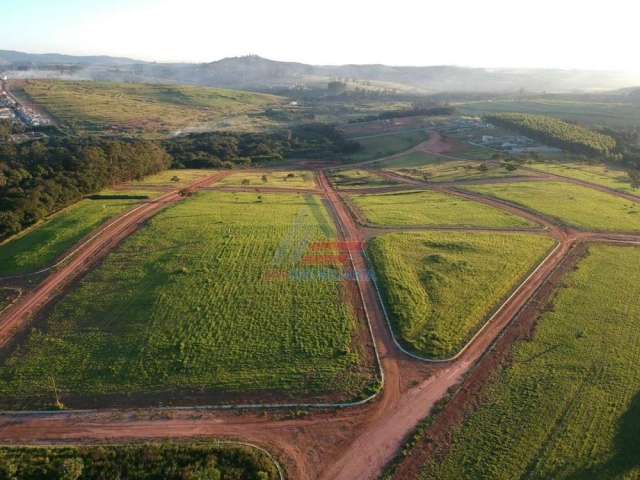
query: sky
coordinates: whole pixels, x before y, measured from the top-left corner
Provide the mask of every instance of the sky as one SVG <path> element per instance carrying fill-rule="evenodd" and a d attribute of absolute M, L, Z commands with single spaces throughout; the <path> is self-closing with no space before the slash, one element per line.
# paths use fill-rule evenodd
<path fill-rule="evenodd" d="M 82 55 L 102 54 L 163 62 L 208 62 L 231 56 L 255 54 L 272 59 L 316 64 L 379 63 L 394 65 L 450 65 L 517 68 L 522 67 L 640 71 L 640 56 L 637 52 L 640 3 L 635 0 L 390 0 L 325 0 L 321 2 L 298 0 L 154 0 L 2 0 L 0 7 L 2 22 L 1 49 L 41 53 L 62 53 Z"/>

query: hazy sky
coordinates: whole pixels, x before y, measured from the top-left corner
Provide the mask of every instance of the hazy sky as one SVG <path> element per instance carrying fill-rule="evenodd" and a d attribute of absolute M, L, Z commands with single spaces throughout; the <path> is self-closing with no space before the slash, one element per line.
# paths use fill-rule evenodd
<path fill-rule="evenodd" d="M 328 0 L 311 2 L 302 0 L 179 0 L 1 0 L 2 33 L 0 48 L 40 53 L 103 54 L 134 57 L 142 60 L 207 62 L 230 56 L 256 54 L 274 59 L 320 64 L 381 63 L 396 65 L 431 65 L 447 64 L 494 67 L 536 67 L 640 70 L 640 56 L 637 51 L 640 3 L 636 0 L 491 0 L 392 1 Z"/>

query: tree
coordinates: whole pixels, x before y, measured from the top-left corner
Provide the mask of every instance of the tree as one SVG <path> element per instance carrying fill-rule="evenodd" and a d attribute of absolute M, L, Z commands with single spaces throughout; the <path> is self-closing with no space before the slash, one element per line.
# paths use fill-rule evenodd
<path fill-rule="evenodd" d="M 632 188 L 636 189 L 640 189 L 640 171 L 634 170 L 629 170 L 627 173 L 630 179 L 631 184 Z"/>
<path fill-rule="evenodd" d="M 84 461 L 80 458 L 76 457 L 74 458 L 68 458 L 63 461 L 60 470 L 60 480 L 75 480 L 79 479 L 82 474 L 84 467 Z"/>

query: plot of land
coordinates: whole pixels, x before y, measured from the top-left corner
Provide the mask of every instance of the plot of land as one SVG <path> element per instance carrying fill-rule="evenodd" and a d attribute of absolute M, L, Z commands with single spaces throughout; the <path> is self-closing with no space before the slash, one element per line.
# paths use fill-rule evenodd
<path fill-rule="evenodd" d="M 266 106 L 281 103 L 281 99 L 275 96 L 229 90 L 190 86 L 138 84 L 120 84 L 114 83 L 29 80 L 23 87 L 25 92 L 37 103 L 41 105 L 58 119 L 76 129 L 99 132 L 110 127 L 121 130 L 151 134 L 165 134 L 181 129 L 208 126 L 221 128 L 233 118 L 242 117 L 248 122 L 258 120 L 247 118 L 246 114 L 262 112 Z"/>
<path fill-rule="evenodd" d="M 129 182 L 119 185 L 115 188 L 102 191 L 101 195 L 116 195 L 120 194 L 133 195 L 145 195 L 151 198 L 159 196 L 168 191 L 183 188 L 199 180 L 203 179 L 216 173 L 216 170 L 202 169 L 172 169 L 148 176 L 143 179 Z"/>
<path fill-rule="evenodd" d="M 527 166 L 543 172 L 569 177 L 604 186 L 619 191 L 635 194 L 640 196 L 640 188 L 636 188 L 632 187 L 629 175 L 626 171 L 613 167 L 601 165 L 591 165 L 583 163 L 571 162 L 565 163 L 534 163 Z"/>
<path fill-rule="evenodd" d="M 366 221 L 374 225 L 387 226 L 463 226 L 504 228 L 505 227 L 527 227 L 532 226 L 529 222 L 521 218 L 484 205 L 442 193 L 429 191 L 421 192 L 407 192 L 372 195 L 358 195 L 352 197 L 353 204 L 362 214 Z"/>
<path fill-rule="evenodd" d="M 412 131 L 384 134 L 364 137 L 358 137 L 354 138 L 362 145 L 362 151 L 348 157 L 350 161 L 364 161 L 387 156 L 407 150 L 426 140 L 428 136 L 426 132 L 422 130 Z"/>
<path fill-rule="evenodd" d="M 285 392 L 318 396 L 329 392 L 346 399 L 358 396 L 371 384 L 372 367 L 364 364 L 364 348 L 354 339 L 361 330 L 342 286 L 341 268 L 332 263 L 328 251 L 313 252 L 312 243 L 335 240 L 334 225 L 317 197 L 297 195 L 270 195 L 261 200 L 254 194 L 206 192 L 163 211 L 113 253 L 56 306 L 48 317 L 0 367 L 0 405 L 14 407 L 52 402 L 51 380 L 54 379 L 66 405 L 74 405 L 74 399 L 101 398 L 105 395 L 159 395 L 164 399 L 184 399 L 188 392 Z"/>
<path fill-rule="evenodd" d="M 335 187 L 339 189 L 375 188 L 380 187 L 385 187 L 397 185 L 399 183 L 385 178 L 372 171 L 364 170 L 352 169 L 350 170 L 345 170 L 335 171 L 330 173 L 330 178 Z"/>
<path fill-rule="evenodd" d="M 421 479 L 465 479 L 508 480 L 516 478 L 592 480 L 597 479 L 634 479 L 640 477 L 640 444 L 637 439 L 640 428 L 640 372 L 637 367 L 640 357 L 640 250 L 627 247 L 593 246 L 590 254 L 569 277 L 555 299 L 553 310 L 546 312 L 538 322 L 533 340 L 520 342 L 514 346 L 512 364 L 494 378 L 493 383 L 487 387 L 482 406 L 468 418 L 454 435 L 453 444 L 448 454 L 425 467 Z"/>
<path fill-rule="evenodd" d="M 0 477 L 24 480 L 39 480 L 43 478 L 97 480 L 126 478 L 127 480 L 236 479 L 275 480 L 280 478 L 274 463 L 263 453 L 248 447 L 225 444 L 207 443 L 184 444 L 150 444 L 42 447 L 0 447 Z"/>
<path fill-rule="evenodd" d="M 397 337 L 409 350 L 433 358 L 447 358 L 457 353 L 486 321 L 491 314 L 535 266 L 539 264 L 553 246 L 553 241 L 547 237 L 525 234 L 406 233 L 383 235 L 371 241 L 369 252 L 373 262 Z"/>
<path fill-rule="evenodd" d="M 113 198 L 107 198 L 95 200 L 88 199 L 82 200 L 74 205 L 54 215 L 48 220 L 7 241 L 0 246 L 0 276 L 12 275 L 32 272 L 49 265 L 57 258 L 85 236 L 97 228 L 106 221 L 133 207 L 141 199 Z"/>
<path fill-rule="evenodd" d="M 233 173 L 221 181 L 220 180 L 219 185 L 224 186 L 272 187 L 306 189 L 314 189 L 316 186 L 314 174 L 310 171 L 271 171 L 263 173 L 259 173 L 251 171 Z"/>
<path fill-rule="evenodd" d="M 640 204 L 584 187 L 560 182 L 529 182 L 520 183 L 466 187 L 470 190 L 512 202 L 554 218 L 563 223 L 584 229 L 602 231 L 636 232 L 640 231 Z"/>

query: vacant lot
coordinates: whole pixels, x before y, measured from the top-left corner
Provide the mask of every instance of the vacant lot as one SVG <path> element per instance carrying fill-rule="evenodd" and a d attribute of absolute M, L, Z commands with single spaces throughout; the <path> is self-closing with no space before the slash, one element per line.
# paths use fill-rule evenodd
<path fill-rule="evenodd" d="M 275 480 L 280 477 L 274 464 L 264 453 L 247 447 L 212 442 L 210 443 L 176 444 L 151 444 L 78 446 L 48 447 L 0 447 L 0 478 L 28 480 L 40 480 L 45 478 L 95 480 L 112 479 L 143 480 L 226 479 Z"/>
<path fill-rule="evenodd" d="M 584 229 L 601 231 L 640 232 L 640 204 L 623 199 L 585 187 L 559 182 L 528 182 L 519 183 L 467 187 L 469 190 L 513 202 L 551 217 L 563 223 Z"/>
<path fill-rule="evenodd" d="M 384 134 L 362 137 L 355 137 L 354 140 L 357 140 L 362 146 L 362 150 L 354 155 L 349 156 L 348 161 L 363 161 L 392 155 L 409 149 L 426 140 L 428 135 L 423 129 L 416 131 L 412 131 Z"/>
<path fill-rule="evenodd" d="M 344 170 L 334 171 L 330 173 L 330 178 L 335 187 L 339 189 L 375 188 L 380 187 L 385 187 L 398 185 L 398 182 L 384 178 L 373 171 L 354 169 L 349 170 Z"/>
<path fill-rule="evenodd" d="M 280 98 L 269 95 L 202 87 L 170 85 L 124 84 L 97 82 L 55 81 L 29 80 L 24 86 L 24 91 L 37 103 L 41 105 L 59 120 L 75 129 L 99 132 L 110 127 L 135 133 L 165 134 L 181 129 L 208 126 L 221 128 L 235 117 L 263 111 L 266 106 L 281 103 Z"/>
<path fill-rule="evenodd" d="M 521 218 L 484 205 L 442 193 L 427 191 L 420 192 L 407 192 L 372 195 L 358 195 L 352 197 L 353 204 L 370 224 L 385 226 L 460 226 L 483 227 L 527 227 L 532 225 L 525 220 Z"/>
<path fill-rule="evenodd" d="M 533 175 L 533 173 L 521 169 L 511 170 L 506 169 L 500 162 L 492 161 L 465 161 L 449 160 L 440 158 L 420 167 L 414 168 L 406 167 L 393 169 L 399 173 L 420 180 L 435 182 L 444 182 L 464 180 L 480 180 L 498 178 L 505 178 L 514 176 Z"/>
<path fill-rule="evenodd" d="M 369 368 L 364 368 L 361 347 L 354 339 L 359 327 L 341 284 L 341 269 L 330 262 L 330 251 L 307 254 L 313 242 L 335 239 L 334 225 L 317 197 L 297 195 L 270 195 L 261 200 L 254 194 L 206 192 L 163 211 L 113 253 L 54 308 L 46 320 L 0 368 L 0 404 L 14 407 L 51 402 L 53 378 L 66 404 L 75 405 L 74 399 L 101 398 L 105 395 L 149 395 L 185 401 L 189 392 L 286 392 L 292 395 L 317 395 L 332 392 L 346 399 L 360 394 L 371 380 Z"/>
<path fill-rule="evenodd" d="M 486 388 L 483 404 L 465 422 L 454 435 L 452 447 L 446 456 L 426 466 L 421 479 L 469 479 L 508 480 L 516 478 L 589 480 L 594 479 L 635 479 L 640 477 L 640 444 L 637 439 L 640 428 L 640 372 L 637 367 L 640 357 L 640 250 L 626 247 L 592 246 L 590 254 L 568 278 L 556 297 L 553 310 L 542 315 L 531 341 L 522 341 L 514 346 L 512 364 L 494 378 L 494 382 Z"/>
<path fill-rule="evenodd" d="M 66 209 L 53 215 L 49 220 L 37 225 L 0 245 L 0 276 L 12 275 L 32 272 L 47 266 L 81 239 L 106 221 L 134 206 L 141 199 L 113 198 L 106 197 L 98 200 L 85 199 Z"/>
<path fill-rule="evenodd" d="M 640 189 L 632 187 L 629 175 L 626 171 L 612 166 L 598 165 L 592 165 L 584 163 L 572 162 L 564 163 L 532 163 L 527 166 L 543 172 L 564 176 L 577 179 L 604 186 L 619 191 L 640 195 Z"/>
<path fill-rule="evenodd" d="M 262 187 L 275 187 L 288 188 L 311 189 L 316 188 L 315 178 L 313 172 L 309 171 L 271 171 L 262 173 L 251 171 L 233 173 L 221 181 L 220 180 L 219 185 L 224 186 L 239 186 Z"/>
<path fill-rule="evenodd" d="M 490 315 L 526 276 L 546 255 L 554 244 L 548 237 L 523 234 L 469 234 L 453 233 L 405 233 L 385 235 L 372 240 L 369 249 L 396 335 L 407 348 L 419 354 L 433 358 L 447 358 L 457 353 L 486 321 Z"/>

